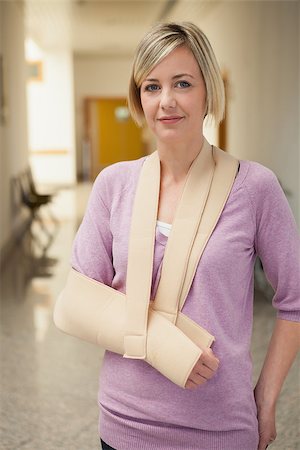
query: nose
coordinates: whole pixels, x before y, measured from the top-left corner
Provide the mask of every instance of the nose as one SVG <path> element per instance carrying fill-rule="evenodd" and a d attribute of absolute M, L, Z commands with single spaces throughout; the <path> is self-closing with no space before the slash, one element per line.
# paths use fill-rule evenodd
<path fill-rule="evenodd" d="M 173 91 L 171 90 L 173 89 L 163 89 L 161 93 L 161 108 L 165 110 L 172 109 L 176 107 L 176 99 Z"/>

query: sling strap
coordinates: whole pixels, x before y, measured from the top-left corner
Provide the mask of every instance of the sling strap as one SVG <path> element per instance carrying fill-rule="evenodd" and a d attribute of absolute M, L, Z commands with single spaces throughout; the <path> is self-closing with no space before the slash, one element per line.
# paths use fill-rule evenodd
<path fill-rule="evenodd" d="M 154 303 L 154 309 L 164 313 L 166 317 L 174 323 L 176 320 L 180 296 L 182 289 L 188 266 L 190 255 L 193 248 L 203 214 L 214 177 L 215 165 L 212 155 L 212 148 L 206 141 L 203 146 L 199 155 L 190 168 L 184 188 L 175 216 L 164 254 L 161 276 Z"/>
<path fill-rule="evenodd" d="M 139 179 L 134 201 L 129 243 L 126 288 L 127 307 L 126 314 L 126 326 L 127 332 L 124 338 L 125 357 L 146 359 L 146 343 L 148 308 L 151 291 L 155 237 L 156 223 L 160 185 L 160 161 L 157 152 L 148 157 L 144 162 Z"/>
<path fill-rule="evenodd" d="M 181 198 L 176 213 L 164 255 L 161 277 L 152 307 L 174 323 L 178 320 L 178 312 L 183 306 L 193 280 L 198 263 L 226 202 L 236 175 L 239 161 L 216 148 L 212 149 L 209 143 L 204 139 L 202 149 L 190 168 Z M 129 246 L 126 297 L 127 301 L 126 316 L 126 326 L 124 340 L 125 357 L 145 360 L 146 356 L 147 325 L 153 266 L 153 256 L 157 215 L 160 180 L 160 165 L 158 153 L 154 152 L 144 163 L 138 183 L 133 210 Z"/>
<path fill-rule="evenodd" d="M 218 221 L 230 193 L 238 168 L 238 160 L 219 149 L 214 146 L 210 153 L 211 157 L 209 162 L 214 168 L 213 178 L 211 183 L 207 186 L 208 190 L 205 191 L 205 204 L 201 203 L 196 198 L 198 194 L 195 194 L 194 205 L 199 205 L 200 215 L 200 220 L 198 222 L 198 228 L 194 234 L 190 226 L 186 226 L 186 230 L 180 234 L 176 232 L 176 237 L 173 241 L 172 248 L 168 241 L 163 262 L 162 273 L 153 308 L 166 316 L 170 320 L 175 324 L 178 311 L 182 309 L 190 289 L 199 262 L 208 241 Z M 175 246 L 177 242 L 182 240 L 185 232 L 186 241 L 191 243 L 188 254 L 186 251 L 187 261 L 183 272 L 180 272 L 180 260 L 183 258 L 184 250 L 176 257 L 177 250 Z M 206 144 L 200 153 L 204 150 L 203 158 L 209 150 Z M 190 220 L 187 225 L 192 223 L 192 217 L 193 211 L 191 207 L 190 214 Z M 171 285 L 170 281 L 169 274 L 172 274 L 173 283 Z M 198 186 L 200 190 L 200 182 L 198 181 Z M 169 239 L 172 238 L 172 230 Z M 175 215 L 175 225 L 177 219 Z M 200 193 L 197 198 L 201 197 Z"/>
<path fill-rule="evenodd" d="M 179 303 L 181 311 L 185 301 L 189 292 L 201 257 L 210 237 L 215 229 L 230 193 L 239 168 L 239 161 L 235 158 L 216 147 L 213 147 L 213 156 L 215 163 L 215 168 L 214 177 L 200 225 L 190 256 L 188 266 L 181 293 Z"/>

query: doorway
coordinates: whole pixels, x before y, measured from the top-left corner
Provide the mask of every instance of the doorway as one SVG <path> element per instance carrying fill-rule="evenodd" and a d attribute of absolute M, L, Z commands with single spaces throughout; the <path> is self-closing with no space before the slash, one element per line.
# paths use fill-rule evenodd
<path fill-rule="evenodd" d="M 126 98 L 87 98 L 85 101 L 85 132 L 82 163 L 84 170 L 88 175 L 88 177 L 92 182 L 104 167 L 120 161 L 137 159 L 145 155 L 142 137 L 142 130 L 135 124 L 130 115 L 127 105 Z"/>

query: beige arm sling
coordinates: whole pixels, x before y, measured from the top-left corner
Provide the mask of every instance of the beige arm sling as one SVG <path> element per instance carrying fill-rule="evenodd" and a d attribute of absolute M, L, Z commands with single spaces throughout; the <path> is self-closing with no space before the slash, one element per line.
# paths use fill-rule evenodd
<path fill-rule="evenodd" d="M 144 359 L 152 366 L 172 381 L 180 386 L 184 387 L 190 373 L 201 354 L 203 349 L 211 345 L 214 339 L 207 331 L 180 312 L 187 296 L 201 255 L 222 211 L 231 189 L 238 167 L 238 161 L 217 148 L 213 149 L 205 140 L 201 152 L 191 166 L 165 251 L 161 276 L 155 300 L 149 304 L 152 275 L 153 257 L 160 177 L 160 164 L 157 152 L 148 157 L 143 165 L 136 193 L 132 217 L 129 247 L 126 289 L 126 296 L 110 287 L 89 278 L 72 269 L 64 289 L 56 303 L 54 314 L 54 320 L 57 327 L 67 333 L 97 344 L 108 350 L 122 354 L 126 357 Z"/>

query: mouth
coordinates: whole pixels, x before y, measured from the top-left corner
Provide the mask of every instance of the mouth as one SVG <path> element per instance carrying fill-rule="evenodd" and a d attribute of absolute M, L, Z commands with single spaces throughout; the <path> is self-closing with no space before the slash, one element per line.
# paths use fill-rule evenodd
<path fill-rule="evenodd" d="M 177 123 L 183 119 L 185 117 L 181 116 L 173 115 L 171 116 L 163 116 L 157 119 L 162 123 L 167 124 L 173 124 Z"/>

